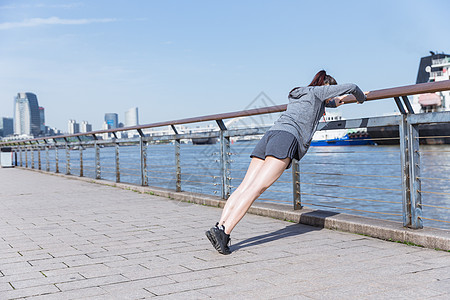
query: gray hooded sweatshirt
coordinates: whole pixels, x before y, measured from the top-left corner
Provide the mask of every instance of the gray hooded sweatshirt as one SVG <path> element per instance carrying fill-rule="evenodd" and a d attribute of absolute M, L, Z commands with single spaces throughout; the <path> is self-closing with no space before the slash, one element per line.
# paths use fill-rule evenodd
<path fill-rule="evenodd" d="M 287 108 L 269 130 L 276 130 L 287 131 L 295 136 L 299 144 L 299 158 L 303 157 L 308 149 L 319 122 L 325 111 L 325 100 L 335 97 L 347 94 L 353 94 L 359 103 L 363 103 L 367 98 L 357 85 L 349 83 L 347 84 L 316 86 L 311 86 L 295 88 L 289 95 L 289 101 Z M 336 107 L 334 101 L 330 101 L 328 107 Z"/>

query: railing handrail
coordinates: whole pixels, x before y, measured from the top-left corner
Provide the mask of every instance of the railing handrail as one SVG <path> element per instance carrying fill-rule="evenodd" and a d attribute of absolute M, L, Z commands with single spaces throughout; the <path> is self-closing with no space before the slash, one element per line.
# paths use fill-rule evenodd
<path fill-rule="evenodd" d="M 227 119 L 239 117 L 243 117 L 264 114 L 281 112 L 286 110 L 287 104 L 278 105 L 260 108 L 224 113 L 201 116 L 168 121 L 157 122 L 153 123 L 135 126 L 110 129 L 92 131 L 84 133 L 73 134 L 42 137 L 24 140 L 1 142 L 0 146 L 5 145 L 11 145 L 29 142 L 85 136 L 91 136 L 99 134 L 145 129 L 165 126 L 187 124 Z M 450 80 L 445 80 L 443 81 L 417 84 L 397 87 L 370 91 L 367 95 L 367 101 L 398 97 L 412 95 L 427 93 L 432 93 L 441 91 L 450 90 Z M 356 99 L 353 95 L 349 95 L 344 98 L 345 104 L 351 103 L 355 103 Z"/>

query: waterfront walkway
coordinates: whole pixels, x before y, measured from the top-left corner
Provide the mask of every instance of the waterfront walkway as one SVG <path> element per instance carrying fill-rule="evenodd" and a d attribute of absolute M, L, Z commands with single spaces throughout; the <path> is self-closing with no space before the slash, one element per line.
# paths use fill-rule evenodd
<path fill-rule="evenodd" d="M 221 209 L 187 203 L 97 184 L 15 168 L 0 170 L 0 299 L 128 299 L 332 299 L 450 299 L 450 253 L 379 240 L 359 235 L 316 228 L 248 214 L 232 233 L 232 254 L 227 256 L 219 255 L 212 247 L 203 232 L 218 220 Z"/>

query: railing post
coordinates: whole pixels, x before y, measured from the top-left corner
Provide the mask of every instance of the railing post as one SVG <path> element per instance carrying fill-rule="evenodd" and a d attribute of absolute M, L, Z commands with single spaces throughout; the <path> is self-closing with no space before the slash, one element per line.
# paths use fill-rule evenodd
<path fill-rule="evenodd" d="M 175 153 L 176 173 L 176 192 L 181 192 L 181 174 L 180 155 L 180 139 L 176 139 L 174 141 L 175 149 Z M 175 126 L 176 125 L 171 125 L 171 127 L 175 134 L 178 135 L 178 132 Z"/>
<path fill-rule="evenodd" d="M 407 121 L 408 125 L 408 131 L 409 165 L 409 178 L 410 196 L 411 218 L 411 227 L 415 229 L 423 228 L 422 213 L 421 193 L 420 192 L 421 188 L 420 173 L 420 165 L 419 142 L 419 136 L 418 125 L 409 124 Z"/>
<path fill-rule="evenodd" d="M 48 172 L 50 171 L 49 156 L 49 147 L 51 147 L 47 144 L 45 145 L 46 159 L 46 171 Z"/>
<path fill-rule="evenodd" d="M 402 183 L 402 205 L 403 227 L 411 227 L 411 210 L 410 191 L 409 168 L 410 170 L 409 153 L 408 132 L 407 119 L 407 115 L 402 113 L 402 119 L 399 125 L 400 153 L 401 164 L 402 170 L 401 169 Z"/>
<path fill-rule="evenodd" d="M 71 174 L 70 163 L 70 150 L 67 140 L 65 144 L 66 156 L 66 175 L 70 175 Z"/>
<path fill-rule="evenodd" d="M 80 163 L 80 172 L 79 176 L 82 177 L 84 176 L 83 165 L 83 147 L 80 141 L 79 147 Z"/>
<path fill-rule="evenodd" d="M 41 148 L 38 144 L 37 148 L 38 158 L 38 170 L 41 170 Z"/>
<path fill-rule="evenodd" d="M 175 153 L 176 171 L 176 192 L 181 192 L 181 173 L 180 154 L 180 139 L 176 139 L 175 142 Z"/>
<path fill-rule="evenodd" d="M 406 108 L 402 104 L 399 97 L 393 97 L 402 115 L 402 119 L 399 127 L 401 160 L 402 166 L 402 194 L 403 226 L 418 229 L 423 228 L 421 198 L 420 189 L 421 191 L 420 172 L 419 136 L 418 125 L 416 124 L 411 124 L 409 118 L 414 112 L 407 96 L 403 96 L 402 98 Z"/>
<path fill-rule="evenodd" d="M 31 157 L 31 169 L 34 169 L 35 168 L 34 161 L 34 149 L 32 145 L 30 145 Z"/>
<path fill-rule="evenodd" d="M 13 166 L 17 166 L 17 149 L 16 147 L 12 147 L 13 159 L 12 164 L 13 162 Z"/>
<path fill-rule="evenodd" d="M 14 151 L 14 166 L 18 167 L 16 166 L 18 166 L 17 155 L 17 149 L 15 146 Z"/>
<path fill-rule="evenodd" d="M 22 154 L 22 147 L 19 146 L 19 163 L 20 167 L 23 167 Z"/>
<path fill-rule="evenodd" d="M 216 120 L 216 121 L 220 128 L 220 152 L 221 174 L 221 180 L 222 186 L 221 193 L 222 199 L 228 199 L 231 193 L 230 182 L 230 160 L 229 158 L 231 154 L 230 145 L 230 138 L 227 134 L 227 129 L 225 125 L 222 120 Z"/>
<path fill-rule="evenodd" d="M 293 191 L 293 200 L 294 210 L 297 210 L 302 209 L 301 201 L 300 184 L 300 162 L 296 159 L 292 159 L 292 171 Z"/>
<path fill-rule="evenodd" d="M 25 146 L 25 167 L 28 168 L 28 146 Z"/>
<path fill-rule="evenodd" d="M 142 186 L 146 186 L 148 185 L 147 166 L 147 143 L 144 139 L 143 133 L 142 135 L 141 133 L 140 140 L 140 162 L 141 180 L 141 184 Z"/>
<path fill-rule="evenodd" d="M 95 141 L 95 178 L 97 179 L 101 179 L 101 173 L 100 156 L 100 146 Z"/>
<path fill-rule="evenodd" d="M 59 161 L 58 146 L 55 140 L 55 173 L 59 173 Z"/>
<path fill-rule="evenodd" d="M 117 141 L 115 144 L 115 164 L 116 178 L 116 182 L 120 182 L 120 169 L 119 152 L 119 144 Z"/>

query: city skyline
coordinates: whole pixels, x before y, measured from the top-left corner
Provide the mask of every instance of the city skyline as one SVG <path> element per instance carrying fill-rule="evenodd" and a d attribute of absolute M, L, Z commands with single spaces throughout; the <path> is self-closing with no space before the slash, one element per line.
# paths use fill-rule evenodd
<path fill-rule="evenodd" d="M 78 133 L 83 133 L 93 131 L 92 124 L 84 120 L 80 124 L 74 119 L 69 119 L 66 127 L 62 128 L 51 127 L 46 125 L 45 120 L 45 108 L 39 105 L 38 98 L 36 94 L 29 92 L 18 92 L 14 98 L 14 104 L 13 117 L 4 116 L 0 116 L 1 120 L 0 125 L 0 137 L 17 136 L 24 135 L 38 137 L 36 136 L 52 135 L 62 133 L 67 133 L 71 134 Z M 119 122 L 119 115 L 116 113 L 105 113 L 105 122 L 108 123 L 108 129 L 112 128 L 123 127 L 127 124 L 130 126 L 138 125 L 138 107 L 132 107 L 124 112 L 124 123 Z M 105 129 L 103 125 L 101 128 L 96 128 L 95 130 Z M 113 120 L 108 120 L 108 116 L 112 116 Z"/>
<path fill-rule="evenodd" d="M 318 3 L 288 0 L 284 1 L 231 1 L 224 3 L 198 0 L 193 3 L 178 1 L 143 1 L 111 2 L 106 0 L 69 2 L 58 6 L 54 0 L 30 1 L 3 0 L 0 6 L 0 100 L 3 116 L 8 116 L 11 100 L 17 91 L 30 91 L 38 95 L 42 105 L 46 110 L 46 124 L 64 129 L 69 119 L 92 120 L 94 128 L 102 128 L 102 114 L 107 111 L 125 112 L 131 105 L 140 107 L 140 124 L 242 110 L 262 91 L 276 104 L 287 104 L 287 94 L 293 87 L 308 84 L 315 73 L 322 68 L 335 77 L 338 83 L 355 82 L 365 91 L 414 84 L 421 57 L 428 55 L 429 50 L 450 53 L 450 40 L 445 38 L 450 1 L 342 1 L 338 2 L 325 0 Z M 345 118 L 390 114 L 397 110 L 393 100 L 370 102 L 363 106 L 345 105 L 339 108 Z M 432 9 L 433 15 L 423 14 Z"/>

